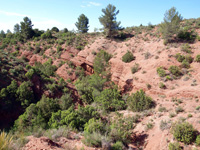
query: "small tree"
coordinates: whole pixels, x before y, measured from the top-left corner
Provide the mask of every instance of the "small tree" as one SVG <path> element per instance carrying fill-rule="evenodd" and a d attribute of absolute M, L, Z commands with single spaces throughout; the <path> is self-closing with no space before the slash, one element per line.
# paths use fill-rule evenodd
<path fill-rule="evenodd" d="M 78 23 L 77 21 L 75 24 L 79 32 L 83 33 L 87 33 L 88 29 L 89 31 L 88 27 L 89 29 L 88 23 L 89 25 L 89 19 L 83 14 L 81 14 L 78 19 Z"/>
<path fill-rule="evenodd" d="M 58 32 L 59 32 L 59 29 L 57 27 L 53 27 L 51 30 L 51 31 Z"/>
<path fill-rule="evenodd" d="M 102 9 L 103 15 L 100 17 L 99 18 L 100 23 L 104 26 L 104 31 L 106 32 L 106 36 L 108 37 L 112 37 L 112 36 L 115 32 L 117 30 L 120 28 L 119 26 L 121 22 L 117 22 L 116 20 L 116 16 L 119 12 L 120 11 L 115 9 L 117 8 L 113 5 L 109 4 L 106 8 L 107 9 Z"/>
<path fill-rule="evenodd" d="M 19 33 L 21 28 L 19 24 L 17 24 L 19 23 L 15 24 L 14 29 L 14 33 Z"/>
<path fill-rule="evenodd" d="M 167 41 L 165 42 L 170 42 L 172 39 L 173 41 L 174 35 L 177 35 L 180 28 L 180 23 L 182 20 L 183 19 L 181 15 L 177 12 L 175 7 L 173 7 L 167 11 L 166 12 L 164 16 L 164 21 L 161 25 L 161 31 L 163 35 L 163 38 Z"/>
<path fill-rule="evenodd" d="M 32 26 L 32 22 L 28 17 L 24 17 L 23 21 L 24 20 L 23 22 L 20 22 L 21 26 L 21 32 L 22 36 L 26 39 L 29 39 L 33 37 L 34 36 L 34 32 L 32 28 L 33 24 Z"/>
<path fill-rule="evenodd" d="M 2 29 L 0 33 L 0 38 L 5 38 L 6 36 L 6 34 L 5 33 Z"/>

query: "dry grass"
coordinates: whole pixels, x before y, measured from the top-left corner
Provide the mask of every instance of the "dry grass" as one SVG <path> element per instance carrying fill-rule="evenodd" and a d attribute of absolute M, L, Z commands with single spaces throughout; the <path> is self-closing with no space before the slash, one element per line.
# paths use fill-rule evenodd
<path fill-rule="evenodd" d="M 8 150 L 10 146 L 11 142 L 12 144 L 12 138 L 14 138 L 5 132 L 3 130 L 0 134 L 0 150 Z"/>

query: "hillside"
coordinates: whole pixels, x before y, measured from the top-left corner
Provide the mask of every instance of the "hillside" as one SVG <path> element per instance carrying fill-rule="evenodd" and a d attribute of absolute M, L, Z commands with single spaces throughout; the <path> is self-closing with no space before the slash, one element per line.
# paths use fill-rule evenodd
<path fill-rule="evenodd" d="M 182 27 L 188 27 L 190 28 L 186 31 L 196 38 L 190 41 L 184 39 L 166 44 L 160 32 L 160 26 L 144 26 L 125 28 L 112 38 L 106 38 L 103 33 L 74 33 L 70 31 L 66 32 L 52 32 L 52 37 L 48 38 L 42 38 L 42 35 L 22 42 L 15 39 L 15 34 L 9 34 L 1 40 L 0 63 L 1 74 L 0 83 L 0 95 L 1 99 L 0 104 L 1 111 L 0 128 L 9 130 L 13 137 L 13 149 L 16 148 L 31 150 L 38 149 L 99 149 L 108 147 L 126 149 L 167 150 L 169 145 L 177 141 L 173 134 L 173 128 L 177 121 L 179 124 L 187 122 L 191 124 L 195 130 L 200 131 L 199 114 L 200 108 L 200 104 L 199 100 L 200 96 L 200 56 L 200 42 L 199 38 L 200 32 L 200 28 L 199 19 L 189 19 L 182 22 Z M 193 138 L 193 141 L 186 144 L 179 142 L 183 149 L 200 149 Z M 134 56 L 129 62 L 124 62 L 123 57 L 127 53 Z M 139 99 L 145 100 L 137 104 L 138 108 L 134 107 Z"/>

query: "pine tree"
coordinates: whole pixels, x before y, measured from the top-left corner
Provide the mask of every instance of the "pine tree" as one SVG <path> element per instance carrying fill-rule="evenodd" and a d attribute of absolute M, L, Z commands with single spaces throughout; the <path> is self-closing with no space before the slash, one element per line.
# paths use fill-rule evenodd
<path fill-rule="evenodd" d="M 121 22 L 117 22 L 116 20 L 116 16 L 119 12 L 120 11 L 115 9 L 117 8 L 113 5 L 109 4 L 106 8 L 107 9 L 102 9 L 103 15 L 100 17 L 99 18 L 100 23 L 105 27 L 103 28 L 105 32 L 107 37 L 112 37 L 113 34 L 119 29 L 121 28 L 119 26 Z"/>
<path fill-rule="evenodd" d="M 83 14 L 81 14 L 78 19 L 78 23 L 77 21 L 75 24 L 79 32 L 83 33 L 87 33 L 88 29 L 89 31 L 89 25 L 88 27 L 89 21 L 89 19 Z"/>
<path fill-rule="evenodd" d="M 32 28 L 33 24 L 32 26 L 32 22 L 28 17 L 24 17 L 23 21 L 24 20 L 23 22 L 20 22 L 21 26 L 21 34 L 24 38 L 25 39 L 29 39 L 33 37 L 34 36 L 34 32 Z"/>
<path fill-rule="evenodd" d="M 14 33 L 19 33 L 21 28 L 19 24 L 17 24 L 19 23 L 15 24 L 14 29 Z"/>
<path fill-rule="evenodd" d="M 181 15 L 177 12 L 175 7 L 173 7 L 167 11 L 166 12 L 164 16 L 164 21 L 161 25 L 161 30 L 163 37 L 167 43 L 173 40 L 175 35 L 177 35 L 180 28 L 180 23 L 182 20 L 183 19 Z"/>

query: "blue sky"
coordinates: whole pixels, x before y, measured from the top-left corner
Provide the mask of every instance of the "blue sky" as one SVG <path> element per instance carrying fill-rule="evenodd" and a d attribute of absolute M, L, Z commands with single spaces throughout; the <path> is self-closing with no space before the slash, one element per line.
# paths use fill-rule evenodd
<path fill-rule="evenodd" d="M 124 27 L 137 26 L 141 24 L 146 25 L 150 22 L 153 24 L 158 24 L 163 21 L 164 13 L 169 9 L 174 6 L 184 18 L 196 18 L 200 17 L 199 9 L 200 7 L 200 0 L 71 0 L 73 1 L 67 0 L 0 0 L 0 30 L 8 31 L 6 30 L 9 29 L 12 31 L 15 24 L 23 20 L 23 17 L 27 16 L 31 19 L 34 26 L 33 28 L 38 28 L 42 30 L 51 29 L 54 25 L 60 29 L 67 28 L 70 30 L 77 30 L 74 24 L 81 13 L 85 14 L 89 19 L 90 31 L 94 31 L 94 28 L 100 28 L 102 27 L 98 19 L 102 14 L 101 10 L 106 7 L 109 3 L 115 5 L 120 12 L 117 16 L 117 20 L 121 21 L 121 25 Z"/>

